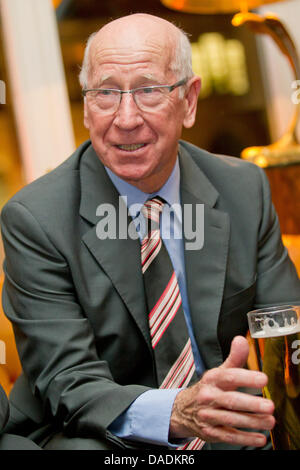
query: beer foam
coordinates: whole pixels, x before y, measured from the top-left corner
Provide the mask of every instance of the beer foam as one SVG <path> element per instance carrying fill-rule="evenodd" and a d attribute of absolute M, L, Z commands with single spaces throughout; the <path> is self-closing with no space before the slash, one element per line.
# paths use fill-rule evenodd
<path fill-rule="evenodd" d="M 264 329 L 261 330 L 254 333 L 251 332 L 251 337 L 254 338 L 263 338 L 276 337 L 288 335 L 293 334 L 300 333 L 300 324 L 297 323 L 293 325 L 282 326 L 284 327 L 274 326 L 272 327 L 268 325 L 264 325 Z"/>

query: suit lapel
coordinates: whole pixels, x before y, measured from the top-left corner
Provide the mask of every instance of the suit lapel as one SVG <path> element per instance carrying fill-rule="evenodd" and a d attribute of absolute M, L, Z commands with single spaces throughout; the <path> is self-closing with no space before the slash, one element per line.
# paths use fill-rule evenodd
<path fill-rule="evenodd" d="M 80 215 L 90 222 L 93 226 L 83 235 L 83 241 L 108 276 L 130 312 L 143 335 L 152 353 L 147 317 L 147 311 L 145 302 L 143 281 L 140 260 L 140 241 L 127 237 L 123 239 L 119 237 L 119 219 L 120 211 L 125 214 L 126 228 L 131 220 L 128 215 L 126 206 L 123 200 L 119 199 L 119 195 L 98 158 L 92 146 L 90 146 L 83 156 L 80 169 L 81 181 L 81 194 Z M 95 214 L 100 204 L 105 204 L 115 210 L 116 218 L 116 238 L 99 239 L 97 235 L 97 225 L 101 218 Z"/>
<path fill-rule="evenodd" d="M 204 204 L 204 239 L 203 248 L 196 250 L 189 250 L 185 248 L 185 262 L 187 287 L 192 320 L 195 335 L 203 360 L 208 368 L 219 366 L 223 359 L 221 348 L 217 336 L 218 319 L 222 301 L 225 278 L 229 237 L 229 215 L 214 208 L 218 198 L 218 193 L 204 174 L 183 148 L 181 146 L 180 151 L 181 191 L 181 199 L 183 210 L 185 204 L 190 204 L 195 208 L 195 204 Z M 184 224 L 184 234 L 187 228 Z"/>

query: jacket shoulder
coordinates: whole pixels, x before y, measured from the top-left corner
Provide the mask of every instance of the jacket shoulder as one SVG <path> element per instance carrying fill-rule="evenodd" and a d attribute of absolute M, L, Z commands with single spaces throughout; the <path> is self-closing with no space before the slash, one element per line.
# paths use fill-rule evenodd
<path fill-rule="evenodd" d="M 244 184 L 261 184 L 262 180 L 267 180 L 263 169 L 253 163 L 237 157 L 211 153 L 194 145 L 181 140 L 180 144 L 190 156 L 201 170 L 216 187 L 222 187 L 229 182 L 240 187 Z"/>
<path fill-rule="evenodd" d="M 90 141 L 86 141 L 76 149 L 74 153 L 57 167 L 49 172 L 30 183 L 25 186 L 15 194 L 12 198 L 7 201 L 2 210 L 5 211 L 6 207 L 11 205 L 11 203 L 18 203 L 24 205 L 31 211 L 35 212 L 42 208 L 49 207 L 57 204 L 61 204 L 72 196 L 80 192 L 79 179 L 79 170 L 81 158 L 85 151 L 90 145 Z"/>

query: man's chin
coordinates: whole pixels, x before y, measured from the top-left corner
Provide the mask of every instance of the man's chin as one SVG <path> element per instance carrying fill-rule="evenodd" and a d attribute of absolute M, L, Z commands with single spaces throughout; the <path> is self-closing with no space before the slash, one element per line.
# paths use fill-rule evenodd
<path fill-rule="evenodd" d="M 127 162 L 123 161 L 116 166 L 112 165 L 110 167 L 111 171 L 117 175 L 118 177 L 127 182 L 135 185 L 142 182 L 152 178 L 152 174 L 155 172 L 151 165 L 149 165 L 145 162 L 140 161 L 134 161 L 134 159 L 130 159 Z"/>
<path fill-rule="evenodd" d="M 130 184 L 135 185 L 144 183 L 142 182 L 146 180 L 147 180 L 147 175 L 142 173 L 130 172 L 131 171 L 128 172 L 122 172 L 116 173 L 118 177 Z"/>

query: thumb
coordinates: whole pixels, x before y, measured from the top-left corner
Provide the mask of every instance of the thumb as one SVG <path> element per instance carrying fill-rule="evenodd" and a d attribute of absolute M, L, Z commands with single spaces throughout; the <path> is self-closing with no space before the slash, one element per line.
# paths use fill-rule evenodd
<path fill-rule="evenodd" d="M 221 367 L 226 368 L 235 368 L 235 367 L 239 368 L 245 365 L 248 358 L 249 351 L 249 347 L 247 339 L 241 336 L 236 336 L 232 341 L 229 355 L 224 362 Z"/>

